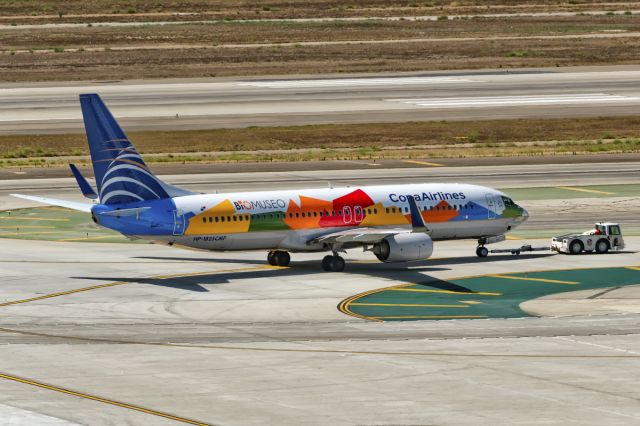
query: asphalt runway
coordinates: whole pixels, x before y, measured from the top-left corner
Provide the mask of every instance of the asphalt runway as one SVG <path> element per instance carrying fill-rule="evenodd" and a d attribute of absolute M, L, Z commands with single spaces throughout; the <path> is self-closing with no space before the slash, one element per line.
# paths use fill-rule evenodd
<path fill-rule="evenodd" d="M 92 92 L 100 93 L 127 130 L 163 130 L 340 123 L 399 122 L 418 120 L 471 120 L 523 118 L 589 117 L 619 115 L 637 115 L 640 111 L 640 68 L 636 66 L 442 72 L 403 74 L 377 74 L 338 76 L 310 76 L 255 78 L 108 82 L 7 84 L 0 84 L 0 134 L 81 132 L 82 128 L 78 94 Z"/>
<path fill-rule="evenodd" d="M 631 424 L 639 422 L 640 320 L 639 285 L 571 291 L 527 301 L 520 307 L 540 318 L 389 322 L 368 321 L 341 313 L 339 304 L 352 296 L 385 287 L 420 284 L 438 291 L 436 284 L 474 275 L 504 275 L 578 268 L 640 267 L 640 237 L 627 237 L 627 250 L 606 255 L 563 256 L 543 252 L 520 256 L 494 255 L 482 260 L 474 256 L 475 241 L 437 242 L 433 259 L 408 265 L 381 264 L 360 250 L 349 250 L 345 273 L 320 272 L 320 254 L 293 254 L 291 268 L 268 267 L 263 252 L 209 253 L 155 245 L 57 242 L 0 239 L 0 415 L 3 421 L 33 424 L 226 424 L 529 424 L 533 421 L 554 424 Z M 334 172 L 337 185 L 375 183 L 396 178 L 398 182 L 443 181 L 475 182 L 500 187 L 516 187 L 640 183 L 639 162 L 547 166 L 426 167 L 422 169 L 377 169 Z M 585 192 L 584 198 L 530 201 L 533 224 L 543 230 L 557 221 L 573 226 L 618 214 L 628 221 L 636 221 L 637 197 L 598 197 Z M 326 185 L 326 173 L 319 171 L 166 176 L 168 181 L 198 190 L 237 190 Z M 77 190 L 69 178 L 0 181 L 0 210 L 27 206 L 25 201 L 8 198 L 10 191 L 78 199 Z M 546 285 L 534 280 L 508 282 L 510 286 Z M 523 241 L 506 241 L 492 248 L 518 246 Z M 471 303 L 462 294 L 451 303 Z M 548 244 L 548 240 L 527 240 L 534 245 Z"/>

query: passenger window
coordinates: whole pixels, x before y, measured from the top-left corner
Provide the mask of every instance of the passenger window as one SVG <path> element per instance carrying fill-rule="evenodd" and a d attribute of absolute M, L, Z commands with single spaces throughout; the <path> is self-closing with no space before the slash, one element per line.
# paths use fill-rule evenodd
<path fill-rule="evenodd" d="M 206 223 L 206 217 L 203 217 L 203 223 Z"/>
<path fill-rule="evenodd" d="M 377 209 L 372 210 L 374 211 L 374 214 L 377 214 L 377 212 L 378 214 Z"/>
<path fill-rule="evenodd" d="M 408 213 L 409 212 L 409 208 L 407 207 L 405 207 L 405 213 Z"/>
<path fill-rule="evenodd" d="M 388 206 L 386 209 L 386 213 L 389 214 L 389 209 Z"/>
<path fill-rule="evenodd" d="M 233 219 L 234 222 L 237 221 L 237 218 L 234 214 Z"/>
<path fill-rule="evenodd" d="M 225 217 L 223 215 L 221 218 L 221 222 L 224 222 L 225 221 Z"/>

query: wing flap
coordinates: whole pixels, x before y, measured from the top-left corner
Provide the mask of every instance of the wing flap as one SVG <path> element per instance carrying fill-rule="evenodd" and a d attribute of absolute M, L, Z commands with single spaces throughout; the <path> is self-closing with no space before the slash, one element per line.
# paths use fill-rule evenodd
<path fill-rule="evenodd" d="M 328 234 L 314 239 L 313 242 L 322 243 L 350 243 L 373 244 L 377 243 L 389 236 L 404 233 L 409 233 L 412 231 L 405 229 L 386 229 L 364 228 L 357 229 L 349 229 Z"/>

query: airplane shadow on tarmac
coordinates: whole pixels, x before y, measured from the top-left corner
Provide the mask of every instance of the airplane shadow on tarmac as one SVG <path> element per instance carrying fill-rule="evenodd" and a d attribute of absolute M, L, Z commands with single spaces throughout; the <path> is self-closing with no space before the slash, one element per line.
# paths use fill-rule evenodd
<path fill-rule="evenodd" d="M 474 256 L 428 260 L 403 264 L 395 264 L 355 262 L 348 262 L 346 273 L 362 275 L 388 280 L 398 286 L 398 281 L 437 289 L 472 293 L 472 290 L 428 275 L 429 272 L 451 270 L 443 266 L 473 263 L 489 263 L 493 261 L 506 261 L 519 260 L 525 258 L 543 258 L 554 254 L 532 254 L 524 256 L 496 256 L 492 258 L 478 258 Z M 113 277 L 71 277 L 77 279 L 145 284 L 197 292 L 209 292 L 209 286 L 229 283 L 233 280 L 239 280 L 293 277 L 299 277 L 309 275 L 325 274 L 330 277 L 331 272 L 325 272 L 320 269 L 318 260 L 293 262 L 289 268 L 257 269 L 205 273 L 191 276 L 170 276 L 165 278 Z M 250 260 L 227 260 L 181 257 L 146 257 L 142 256 L 137 258 L 144 259 L 203 262 L 246 264 L 261 266 L 266 262 Z"/>

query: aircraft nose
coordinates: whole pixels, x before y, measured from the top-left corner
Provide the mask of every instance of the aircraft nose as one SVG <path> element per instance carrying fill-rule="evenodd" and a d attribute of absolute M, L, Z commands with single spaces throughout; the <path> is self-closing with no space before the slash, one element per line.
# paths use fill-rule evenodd
<path fill-rule="evenodd" d="M 522 211 L 521 216 L 523 219 L 524 220 L 528 219 L 529 215 L 528 211 L 525 208 L 521 207 Z"/>

